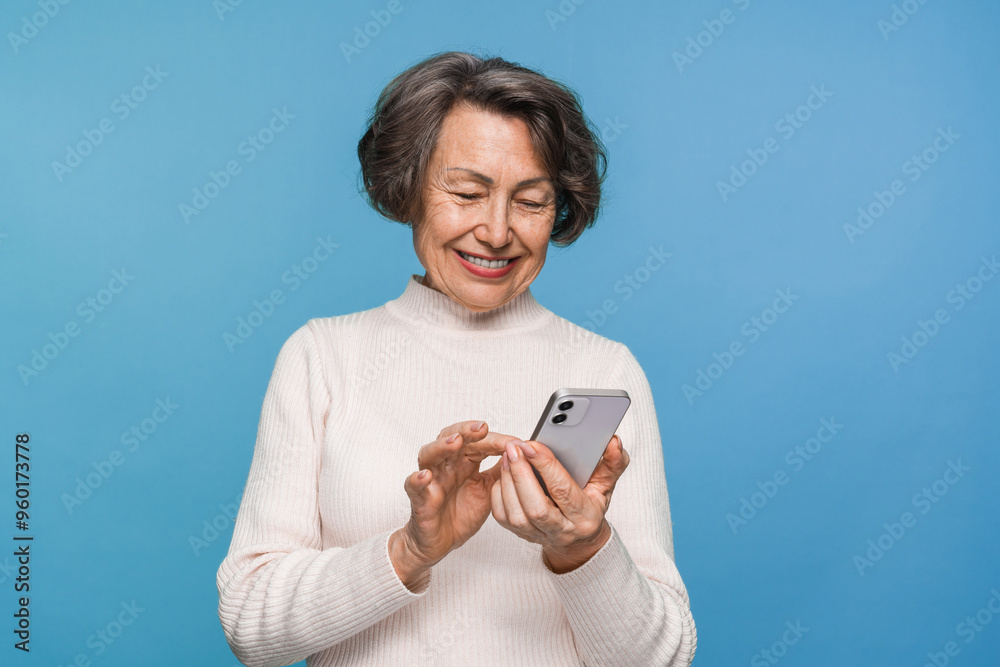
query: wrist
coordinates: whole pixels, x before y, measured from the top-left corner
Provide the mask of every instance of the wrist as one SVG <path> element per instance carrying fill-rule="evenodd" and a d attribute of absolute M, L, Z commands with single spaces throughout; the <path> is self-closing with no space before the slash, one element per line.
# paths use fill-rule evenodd
<path fill-rule="evenodd" d="M 410 546 L 407 530 L 404 526 L 390 535 L 388 545 L 389 556 L 395 571 L 401 582 L 409 589 L 414 592 L 423 587 L 424 580 L 430 571 L 431 567 L 416 556 Z"/>
<path fill-rule="evenodd" d="M 602 549 L 611 537 L 612 533 L 610 525 L 605 519 L 598 531 L 594 536 L 567 549 L 558 550 L 547 546 L 543 547 L 543 557 L 547 567 L 556 574 L 564 574 L 578 568 L 587 562 Z"/>

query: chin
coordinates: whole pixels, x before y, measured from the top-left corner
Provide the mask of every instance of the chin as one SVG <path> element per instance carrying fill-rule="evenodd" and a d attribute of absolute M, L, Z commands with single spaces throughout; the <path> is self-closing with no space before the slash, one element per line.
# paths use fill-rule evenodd
<path fill-rule="evenodd" d="M 468 308 L 481 311 L 490 310 L 499 306 L 507 299 L 509 292 L 505 285 L 496 285 L 492 286 L 477 284 L 467 284 L 456 294 L 463 297 L 462 302 Z"/>

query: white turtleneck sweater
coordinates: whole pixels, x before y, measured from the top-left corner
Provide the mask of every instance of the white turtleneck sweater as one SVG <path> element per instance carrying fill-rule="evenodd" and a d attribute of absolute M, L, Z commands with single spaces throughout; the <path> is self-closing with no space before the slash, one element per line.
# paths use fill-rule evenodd
<path fill-rule="evenodd" d="M 672 531 L 658 424 L 648 380 L 628 347 L 575 325 L 539 305 L 529 288 L 501 307 L 476 313 L 411 276 L 401 297 L 368 311 L 307 321 L 281 348 L 264 399 L 254 453 L 229 552 L 218 570 L 219 614 L 229 645 L 245 665 L 286 665 L 306 658 L 307 665 L 625 665 L 631 667 L 690 665 L 697 639 L 686 590 L 673 560 Z M 388 539 L 411 515 L 403 479 L 417 469 L 417 452 L 447 426 L 464 420 L 485 420 L 490 430 L 527 440 L 551 392 L 562 387 L 622 388 L 633 400 L 617 431 L 631 462 L 619 481 L 606 514 L 613 536 L 595 556 L 574 571 L 556 575 L 544 565 L 540 546 L 517 537 L 489 517 L 478 533 L 433 568 L 414 593 L 400 581 L 388 556 Z M 499 460 L 492 456 L 482 463 L 484 469 Z"/>

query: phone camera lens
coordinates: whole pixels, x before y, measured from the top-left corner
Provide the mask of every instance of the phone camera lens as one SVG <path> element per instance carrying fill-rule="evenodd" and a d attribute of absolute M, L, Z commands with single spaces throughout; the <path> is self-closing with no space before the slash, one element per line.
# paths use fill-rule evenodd
<path fill-rule="evenodd" d="M 567 419 L 567 415 L 563 414 L 564 413 L 559 413 L 552 418 L 552 422 L 558 424 L 563 422 Z"/>
<path fill-rule="evenodd" d="M 562 411 L 566 411 L 572 408 L 573 404 L 573 400 L 568 400 L 563 402 L 558 405 L 558 409 Z"/>

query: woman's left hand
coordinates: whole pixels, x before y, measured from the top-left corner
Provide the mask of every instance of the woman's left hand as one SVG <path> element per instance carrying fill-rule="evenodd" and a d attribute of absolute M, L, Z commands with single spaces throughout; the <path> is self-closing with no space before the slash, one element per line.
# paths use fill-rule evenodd
<path fill-rule="evenodd" d="M 501 478 L 491 489 L 492 514 L 501 525 L 526 540 L 542 545 L 544 558 L 550 569 L 559 574 L 574 570 L 595 555 L 612 535 L 605 516 L 616 482 L 629 464 L 629 456 L 622 448 L 620 438 L 615 434 L 609 443 L 598 465 L 582 490 L 548 448 L 534 440 L 522 443 L 516 440 L 508 441 L 501 463 Z M 544 481 L 551 497 L 546 496 L 532 470 L 534 465 Z"/>

